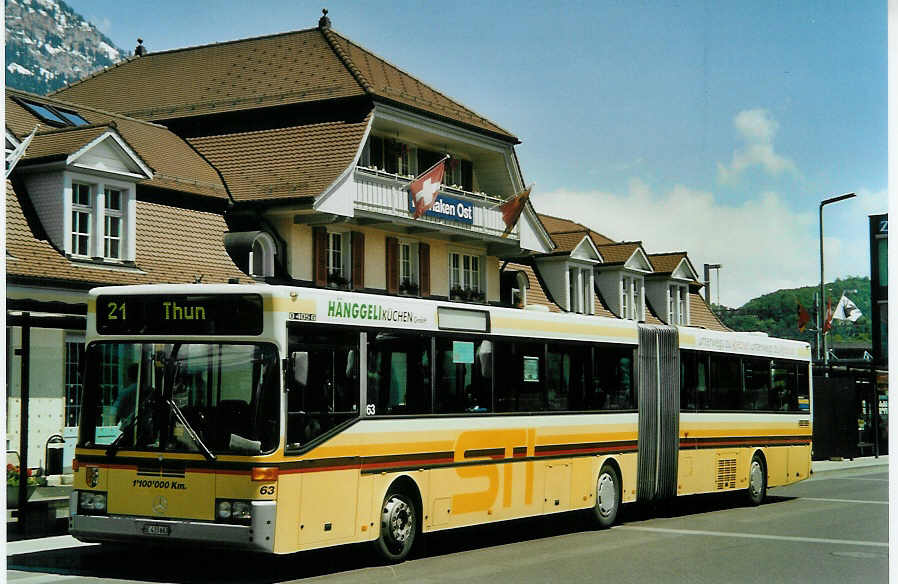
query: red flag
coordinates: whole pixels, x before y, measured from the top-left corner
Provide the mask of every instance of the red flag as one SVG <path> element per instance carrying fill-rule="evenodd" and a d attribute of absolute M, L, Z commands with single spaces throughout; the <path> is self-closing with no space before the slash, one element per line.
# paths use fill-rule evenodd
<path fill-rule="evenodd" d="M 803 333 L 810 320 L 810 316 L 808 312 L 799 302 L 798 305 L 798 330 Z"/>
<path fill-rule="evenodd" d="M 515 226 L 524 208 L 526 202 L 529 198 L 531 190 L 533 185 L 531 185 L 501 205 L 500 209 L 505 223 L 506 227 L 501 237 L 507 237 Z"/>
<path fill-rule="evenodd" d="M 824 334 L 825 334 L 831 330 L 832 326 L 833 311 L 831 299 L 827 299 L 827 309 L 823 326 L 823 330 Z"/>
<path fill-rule="evenodd" d="M 409 184 L 409 190 L 414 206 L 413 219 L 419 218 L 428 210 L 432 207 L 441 188 L 445 170 L 445 161 L 450 157 L 446 156 L 425 172 L 420 175 Z"/>

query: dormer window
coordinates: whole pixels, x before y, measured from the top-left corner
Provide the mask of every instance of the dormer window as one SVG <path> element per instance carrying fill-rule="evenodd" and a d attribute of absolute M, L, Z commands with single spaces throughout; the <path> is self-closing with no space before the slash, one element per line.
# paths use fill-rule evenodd
<path fill-rule="evenodd" d="M 69 246 L 65 251 L 73 258 L 117 261 L 134 260 L 134 234 L 130 233 L 128 216 L 129 202 L 133 197 L 133 184 L 105 182 L 89 176 L 69 174 L 71 178 L 67 212 L 70 219 L 67 241 Z"/>
<path fill-rule="evenodd" d="M 632 275 L 626 275 L 621 277 L 620 296 L 620 317 L 627 320 L 644 321 L 643 278 Z"/>
<path fill-rule="evenodd" d="M 687 325 L 689 321 L 688 296 L 688 286 L 681 284 L 672 284 L 668 286 L 668 323 L 678 325 Z"/>
<path fill-rule="evenodd" d="M 91 246 L 91 231 L 92 215 L 90 185 L 79 183 L 72 183 L 71 215 L 71 255 L 76 256 L 89 257 Z"/>
<path fill-rule="evenodd" d="M 569 311 L 583 314 L 594 314 L 594 305 L 592 268 L 568 267 L 568 307 Z"/>
<path fill-rule="evenodd" d="M 104 257 L 108 259 L 121 259 L 121 253 L 123 210 L 122 191 L 117 189 L 110 189 L 105 189 L 104 244 Z"/>

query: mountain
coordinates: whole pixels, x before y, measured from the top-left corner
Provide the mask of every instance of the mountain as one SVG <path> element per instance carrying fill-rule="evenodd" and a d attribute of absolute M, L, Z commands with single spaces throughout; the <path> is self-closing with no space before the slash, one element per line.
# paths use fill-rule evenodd
<path fill-rule="evenodd" d="M 128 54 L 117 47 L 93 25 L 60 0 L 5 0 L 5 31 L 6 71 L 5 78 L 7 86 L 39 94 L 46 94 L 124 59 Z"/>
<path fill-rule="evenodd" d="M 711 307 L 725 325 L 736 331 L 766 331 L 770 336 L 814 342 L 816 337 L 814 305 L 814 298 L 819 289 L 818 285 L 776 291 L 751 300 L 739 308 L 734 309 L 716 305 Z M 857 305 L 863 315 L 857 322 L 833 320 L 833 329 L 828 343 L 872 343 L 870 279 L 866 277 L 849 277 L 826 284 L 827 298 L 832 300 L 833 311 L 843 292 Z M 808 311 L 812 319 L 803 333 L 798 331 L 798 302 Z"/>

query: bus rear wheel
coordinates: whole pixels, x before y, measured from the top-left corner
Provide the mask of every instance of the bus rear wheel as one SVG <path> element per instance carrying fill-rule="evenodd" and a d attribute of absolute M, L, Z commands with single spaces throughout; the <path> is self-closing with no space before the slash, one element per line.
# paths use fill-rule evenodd
<path fill-rule="evenodd" d="M 607 528 L 614 524 L 621 504 L 621 488 L 620 479 L 616 470 L 612 465 L 605 464 L 600 470 L 596 486 L 596 500 L 592 512 L 596 526 L 601 529 Z"/>
<path fill-rule="evenodd" d="M 752 459 L 750 467 L 748 480 L 749 484 L 746 492 L 748 503 L 753 506 L 758 506 L 763 502 L 766 496 L 767 481 L 766 468 L 762 457 L 759 453 L 755 453 Z"/>
<path fill-rule="evenodd" d="M 382 507 L 381 515 L 380 534 L 375 542 L 375 549 L 381 558 L 391 563 L 398 563 L 407 558 L 414 545 L 418 529 L 418 519 L 415 505 L 411 498 L 399 489 L 392 487 L 385 497 Z"/>

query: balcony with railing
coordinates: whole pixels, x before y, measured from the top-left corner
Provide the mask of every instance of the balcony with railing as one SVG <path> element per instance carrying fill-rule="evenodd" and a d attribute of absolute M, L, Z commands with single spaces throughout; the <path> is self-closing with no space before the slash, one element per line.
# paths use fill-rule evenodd
<path fill-rule="evenodd" d="M 439 190 L 434 208 L 418 219 L 414 220 L 408 187 L 415 176 L 387 172 L 373 167 L 357 166 L 354 173 L 356 192 L 354 204 L 357 216 L 367 214 L 392 217 L 402 220 L 414 221 L 423 227 L 426 224 L 436 230 L 469 232 L 473 236 L 500 237 L 506 228 L 500 207 L 504 199 L 486 193 L 464 190 L 459 184 L 445 185 Z M 507 238 L 515 241 L 519 238 L 517 226 Z"/>

